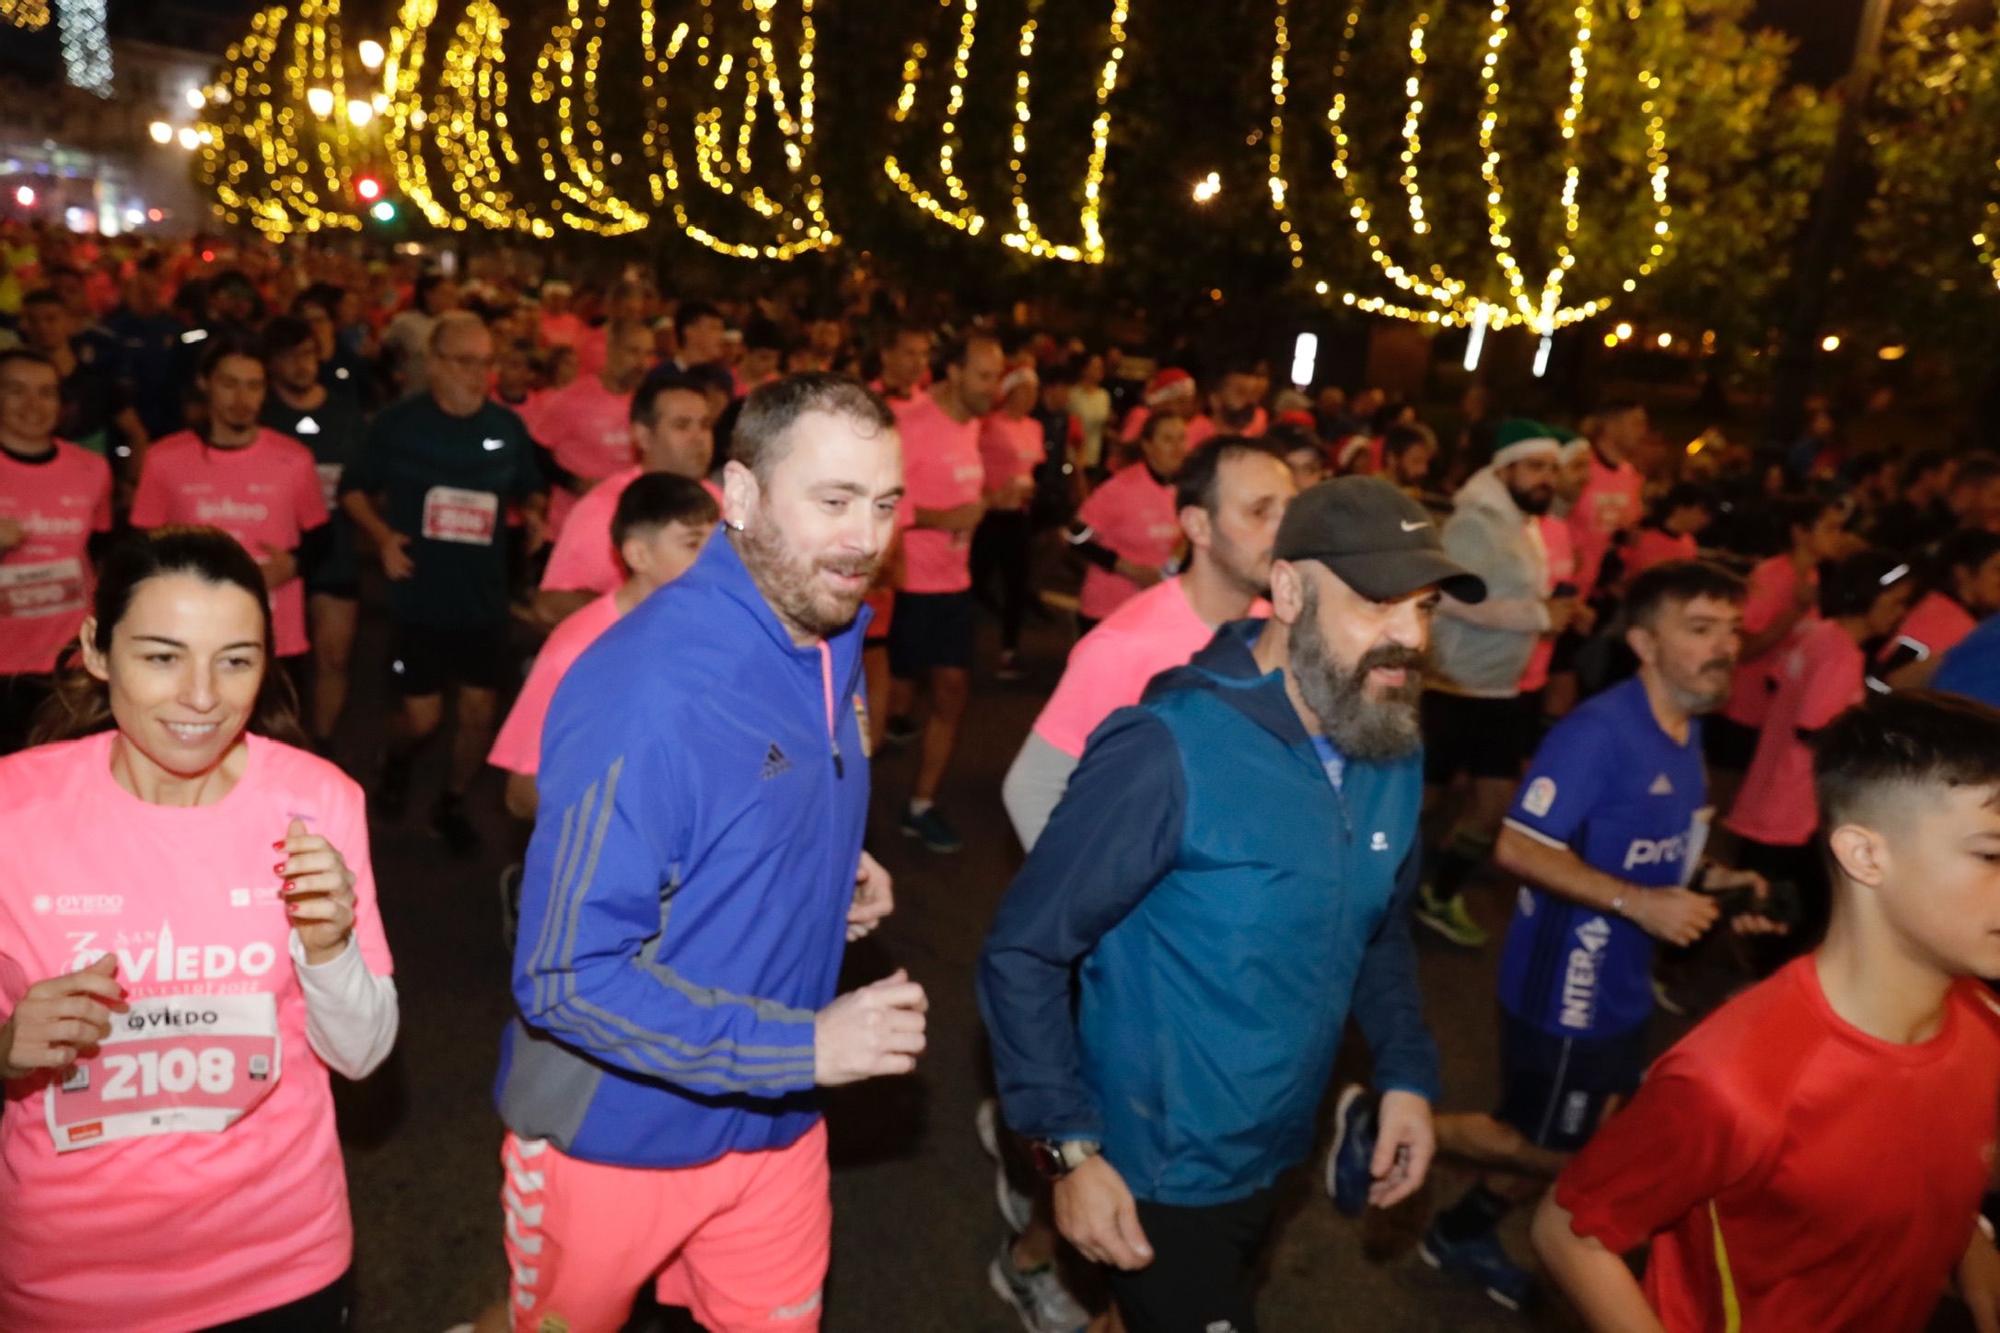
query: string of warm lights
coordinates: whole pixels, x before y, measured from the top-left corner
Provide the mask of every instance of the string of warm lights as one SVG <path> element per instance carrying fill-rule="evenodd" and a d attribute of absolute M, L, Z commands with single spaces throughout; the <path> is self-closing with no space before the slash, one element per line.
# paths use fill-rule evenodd
<path fill-rule="evenodd" d="M 567 0 L 567 21 L 557 23 L 537 57 L 530 93 L 535 105 L 554 104 L 556 113 L 556 145 L 545 134 L 537 138 L 545 179 L 578 208 L 563 208 L 559 216 L 570 227 L 604 236 L 627 234 L 647 227 L 651 216 L 619 196 L 604 179 L 609 167 L 619 165 L 619 154 L 606 155 L 598 94 L 598 72 L 604 49 L 606 18 L 610 0 L 596 0 L 587 38 L 581 0 Z M 578 124 L 578 102 L 582 111 L 581 135 Z M 590 144 L 586 150 L 579 141 L 586 136 Z"/>
<path fill-rule="evenodd" d="M 745 97 L 732 153 L 724 151 L 724 110 L 719 104 L 696 114 L 693 126 L 697 177 L 715 193 L 736 200 L 778 231 L 775 240 L 753 242 L 728 239 L 694 221 L 685 199 L 669 126 L 669 87 L 673 63 L 681 56 L 691 31 L 687 22 L 678 23 L 662 46 L 653 0 L 641 0 L 641 36 L 646 58 L 653 70 L 643 82 L 654 91 L 653 112 L 642 138 L 649 158 L 658 161 L 649 178 L 655 203 L 669 204 L 682 231 L 696 242 L 729 257 L 789 261 L 802 253 L 838 246 L 840 239 L 825 215 L 822 177 L 806 169 L 815 126 L 816 87 L 813 0 L 800 0 L 798 112 L 792 113 L 773 33 L 773 0 L 743 0 L 743 9 L 755 18 L 756 29 L 740 62 L 735 52 L 720 52 L 712 0 L 702 0 L 702 31 L 696 38 L 696 70 L 714 65 L 713 92 L 723 95 L 740 65 Z M 783 144 L 785 169 L 790 176 L 805 176 L 804 185 L 790 187 L 798 202 L 794 211 L 749 177 L 757 169 L 753 146 L 759 101 L 768 99 Z"/>
<path fill-rule="evenodd" d="M 969 77 L 969 61 L 975 40 L 978 0 L 961 0 L 958 43 L 952 61 L 953 80 L 940 130 L 937 164 L 948 196 L 960 206 L 954 209 L 918 183 L 893 152 L 884 158 L 884 172 L 917 207 L 935 219 L 973 236 L 984 230 L 986 219 L 969 201 L 969 194 L 954 169 L 960 141 L 958 126 L 964 107 L 965 87 Z M 922 63 L 928 53 L 924 42 L 913 42 L 903 67 L 903 80 L 891 119 L 897 124 L 905 124 L 913 112 Z M 948 9 L 953 0 L 940 0 L 940 5 Z"/>
<path fill-rule="evenodd" d="M 1024 161 L 1028 151 L 1027 126 L 1031 116 L 1029 70 L 1042 0 L 1031 0 L 1028 16 L 1023 25 L 1018 46 L 1020 58 L 1015 84 L 1015 115 L 1011 137 L 1012 202 L 1017 228 L 1001 237 L 1004 244 L 1037 258 L 1052 258 L 1068 262 L 1103 263 L 1106 253 L 1101 231 L 1102 191 L 1111 125 L 1109 103 L 1125 53 L 1128 0 L 1114 0 L 1107 29 L 1111 46 L 1096 83 L 1091 150 L 1085 168 L 1079 217 L 1082 245 L 1049 242 L 1034 222 L 1025 195 L 1028 178 Z"/>
<path fill-rule="evenodd" d="M 51 16 L 49 0 L 0 0 L 0 23 L 31 31 L 39 30 L 49 23 Z"/>
<path fill-rule="evenodd" d="M 391 88 L 392 158 L 400 187 L 434 227 L 463 231 L 470 221 L 495 230 L 518 230 L 543 239 L 557 234 L 553 226 L 516 202 L 505 173 L 522 165 L 507 119 L 508 87 L 504 64 L 504 36 L 508 23 L 493 0 L 470 0 L 439 63 L 436 92 L 426 112 L 419 87 L 426 58 L 426 32 L 437 14 L 437 0 L 406 0 L 393 35 L 384 78 Z M 444 206 L 431 185 L 424 155 L 425 139 L 433 143 L 458 205 L 456 212 Z"/>
<path fill-rule="evenodd" d="M 1579 135 L 1585 116 L 1594 20 L 1590 0 L 1579 0 L 1572 12 L 1575 26 L 1568 55 L 1570 85 L 1557 123 L 1564 143 L 1560 203 L 1564 227 L 1553 262 L 1538 292 L 1531 292 L 1514 251 L 1497 135 L 1500 127 L 1501 59 L 1510 31 L 1511 0 L 1492 0 L 1480 68 L 1484 96 L 1477 127 L 1481 177 L 1485 185 L 1489 244 L 1508 295 L 1504 304 L 1470 293 L 1467 283 L 1432 265 L 1428 279 L 1392 257 L 1374 223 L 1374 211 L 1352 168 L 1345 79 L 1360 18 L 1359 2 L 1348 11 L 1334 68 L 1335 90 L 1326 115 L 1334 143 L 1332 171 L 1347 198 L 1349 214 L 1374 263 L 1391 283 L 1430 305 L 1412 306 L 1342 290 L 1342 303 L 1366 311 L 1433 325 L 1522 326 L 1546 335 L 1609 308 L 1605 298 L 1565 306 L 1562 290 L 1577 261 L 1577 239 L 1581 225 Z M 1267 173 L 1271 200 L 1295 270 L 1304 267 L 1304 242 L 1289 216 L 1284 151 L 1290 49 L 1288 0 L 1276 0 Z M 1429 14 L 1420 12 L 1411 26 L 1400 176 L 1414 235 L 1431 231 L 1419 182 Z M 1649 186 L 1657 215 L 1648 259 L 1638 265 L 1638 276 L 1650 274 L 1662 259 L 1671 236 L 1666 118 L 1659 76 L 1643 69 L 1637 77 L 1648 95 L 1640 110 L 1647 118 L 1646 156 Z M 1626 16 L 1635 23 L 1641 17 L 1637 4 L 1627 3 Z M 1321 280 L 1315 290 L 1330 296 L 1333 287 Z M 1626 279 L 1625 290 L 1635 290 L 1637 279 Z"/>
<path fill-rule="evenodd" d="M 348 131 L 359 110 L 335 116 L 335 109 L 347 107 L 337 0 L 303 0 L 294 16 L 285 5 L 272 5 L 252 16 L 250 33 L 228 48 L 219 78 L 206 92 L 199 122 L 184 133 L 184 144 L 199 148 L 198 170 L 215 197 L 218 212 L 229 222 L 251 225 L 274 241 L 299 230 L 360 227 L 348 206 L 349 180 L 357 149 Z"/>
<path fill-rule="evenodd" d="M 1985 222 L 1981 230 L 1973 235 L 1972 241 L 1981 262 L 1988 270 L 1996 284 L 2000 286 L 2000 202 L 1988 201 L 1984 207 Z M 1996 162 L 1996 167 L 2000 167 L 2000 162 Z"/>

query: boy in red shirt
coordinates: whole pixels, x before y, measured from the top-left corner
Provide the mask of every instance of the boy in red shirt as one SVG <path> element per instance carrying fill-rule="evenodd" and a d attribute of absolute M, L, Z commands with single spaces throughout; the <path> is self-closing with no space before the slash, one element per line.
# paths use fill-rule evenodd
<path fill-rule="evenodd" d="M 1561 1176 L 1534 1221 L 1533 1241 L 1547 1269 L 1595 1330 L 1921 1330 L 1953 1277 L 1983 1330 L 2000 1323 L 2000 1256 L 1974 1218 L 1991 1172 L 2000 1095 L 2000 1008 L 1974 977 L 2000 974 L 2000 712 L 1950 695 L 1878 695 L 1832 722 L 1818 738 L 1813 771 L 1836 902 L 1824 943 L 1719 1010 L 1658 1061 L 1628 1109 L 1611 1119 Z M 1620 1256 L 1651 1241 L 1643 1289 Z"/>

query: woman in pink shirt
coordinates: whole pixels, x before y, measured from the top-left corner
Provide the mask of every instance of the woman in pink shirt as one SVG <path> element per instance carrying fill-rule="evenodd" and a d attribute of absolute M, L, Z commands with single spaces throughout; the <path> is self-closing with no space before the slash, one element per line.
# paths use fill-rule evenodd
<path fill-rule="evenodd" d="M 1034 472 L 1046 455 L 1043 426 L 1029 413 L 1039 399 L 1039 379 L 1032 363 L 1012 367 L 1001 379 L 1001 406 L 981 422 L 979 447 L 984 474 L 983 493 L 987 508 L 973 537 L 970 558 L 974 591 L 983 599 L 991 596 L 997 579 L 1002 652 L 996 675 L 1002 681 L 1022 678 L 1017 656 L 1029 598 L 1032 527 L 1029 507 L 1035 490 Z"/>
<path fill-rule="evenodd" d="M 272 622 L 258 565 L 233 539 L 213 528 L 168 528 L 129 540 L 106 557 L 80 639 L 85 666 L 65 679 L 42 721 L 45 743 L 0 761 L 0 1049 L 0 1166 L 8 1196 L 0 1215 L 0 1329 L 166 1332 L 261 1317 L 260 1326 L 312 1332 L 344 1328 L 352 1233 L 328 1073 L 362 1078 L 384 1059 L 397 1033 L 397 1004 L 369 866 L 362 792 L 340 769 L 304 750 L 284 677 L 272 668 Z"/>
<path fill-rule="evenodd" d="M 1778 685 L 1773 675 L 1793 636 L 1814 619 L 1820 565 L 1852 550 L 1853 542 L 1844 529 L 1848 511 L 1844 502 L 1836 499 L 1796 499 L 1774 502 L 1776 517 L 1787 537 L 1787 545 L 1752 568 L 1744 613 L 1743 642 L 1729 699 L 1721 713 L 1704 720 L 1704 746 L 1718 809 L 1727 807 L 1757 748 L 1757 736 Z"/>
<path fill-rule="evenodd" d="M 1712 520 L 1712 501 L 1707 490 L 1696 483 L 1677 483 L 1659 500 L 1645 523 L 1634 532 L 1623 556 L 1624 578 L 1629 581 L 1654 566 L 1672 561 L 1699 558 L 1698 538 Z"/>
<path fill-rule="evenodd" d="M 1180 542 L 1173 480 L 1187 451 L 1187 422 L 1168 411 L 1149 416 L 1140 431 L 1141 460 L 1118 471 L 1086 499 L 1066 536 L 1070 546 L 1088 563 L 1079 601 L 1079 629 L 1084 633 L 1141 590 L 1160 581 Z"/>
<path fill-rule="evenodd" d="M 2000 535 L 1977 528 L 1956 531 L 1941 544 L 1935 566 L 1935 586 L 1915 604 L 1877 658 L 1876 675 L 1891 688 L 1898 691 L 1927 688 L 1944 655 L 1970 634 L 1980 620 L 2000 612 Z"/>
<path fill-rule="evenodd" d="M 1826 921 L 1826 883 L 1812 840 L 1819 818 L 1814 791 L 1811 747 L 1814 735 L 1865 696 L 1863 644 L 1887 634 L 1908 610 L 1912 591 L 1909 566 L 1893 555 L 1866 549 L 1829 567 L 1817 596 L 1819 614 L 1787 642 L 1772 667 L 1774 688 L 1750 765 L 1725 823 L 1742 840 L 1741 865 L 1773 882 L 1790 881 L 1801 890 L 1802 924 L 1785 942 L 1790 953 L 1812 946 Z"/>

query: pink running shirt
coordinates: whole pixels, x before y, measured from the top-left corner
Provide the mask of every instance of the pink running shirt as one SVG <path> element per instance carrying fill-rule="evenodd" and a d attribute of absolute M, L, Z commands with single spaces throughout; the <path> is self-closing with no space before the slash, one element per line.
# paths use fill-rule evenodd
<path fill-rule="evenodd" d="M 262 428 L 250 444 L 240 448 L 212 447 L 193 431 L 180 432 L 153 443 L 147 450 L 130 514 L 133 527 L 148 529 L 171 524 L 204 524 L 222 529 L 243 545 L 254 558 L 297 549 L 303 533 L 329 521 L 316 463 L 308 447 L 278 432 Z M 288 657 L 308 651 L 303 580 L 296 576 L 270 591 L 276 657 Z"/>
<path fill-rule="evenodd" d="M 0 1160 L 8 1206 L 0 1209 L 0 1328 L 166 1332 L 227 1322 L 299 1299 L 329 1284 L 350 1265 L 352 1230 L 327 1068 L 311 1048 L 272 848 L 296 816 L 339 849 L 356 878 L 356 941 L 370 971 L 385 976 L 393 969 L 377 909 L 361 789 L 331 762 L 253 735 L 243 776 L 222 801 L 192 809 L 147 804 L 119 787 L 110 770 L 114 731 L 0 758 L 0 999 L 10 1011 L 31 983 L 76 970 L 110 950 L 136 1016 L 170 996 L 192 1008 L 261 1010 L 266 1052 L 275 1015 L 275 1059 L 237 1058 L 189 1036 L 150 1037 L 152 1068 L 119 1069 L 107 1057 L 111 1043 L 84 1065 L 91 1086 L 74 1095 L 53 1089 L 50 1074 L 12 1081 L 0 1120 Z M 120 1131 L 108 1116 L 96 1138 L 88 1121 L 69 1126 L 77 1147 L 58 1152 L 49 1122 L 71 1095 L 145 1108 L 193 1065 L 199 1092 L 256 1104 L 220 1131 Z"/>
<path fill-rule="evenodd" d="M 1907 614 L 1882 651 L 1878 660 L 1886 660 L 1906 644 L 1924 650 L 1924 661 L 1935 661 L 1970 634 L 1977 622 L 1963 606 L 1943 592 L 1933 590 L 1920 600 Z"/>
<path fill-rule="evenodd" d="M 903 404 L 894 404 L 903 448 L 906 492 L 916 508 L 943 511 L 980 500 L 984 475 L 979 446 L 979 421 L 975 418 L 962 423 L 953 421 L 927 392 Z M 954 593 L 971 588 L 969 561 L 971 533 L 913 527 L 905 534 L 905 590 L 914 593 Z"/>
<path fill-rule="evenodd" d="M 1611 547 L 1615 534 L 1639 522 L 1644 478 L 1628 460 L 1615 466 L 1607 465 L 1593 447 L 1589 477 L 1569 515 L 1577 566 L 1577 583 L 1586 597 L 1595 589 L 1605 556 Z"/>
<path fill-rule="evenodd" d="M 532 415 L 526 418 L 532 437 L 552 454 L 558 466 L 584 482 L 593 483 L 633 466 L 636 460 L 629 419 L 631 395 L 607 391 L 595 373 L 581 374 L 568 385 L 536 396 L 527 406 Z M 559 538 L 580 498 L 563 485 L 551 488 L 548 522 L 552 533 Z"/>
<path fill-rule="evenodd" d="M 1674 561 L 1695 559 L 1700 554 L 1696 539 L 1690 534 L 1672 535 L 1652 526 L 1638 529 L 1625 552 L 1624 564 L 1626 578 L 1630 579 L 1658 565 Z"/>
<path fill-rule="evenodd" d="M 1818 619 L 1802 629 L 1781 653 L 1773 672 L 1778 684 L 1760 733 L 1755 753 L 1727 823 L 1739 835 L 1772 845 L 1801 847 L 1810 840 L 1818 819 L 1813 783 L 1811 751 L 1797 731 L 1816 731 L 1865 697 L 1863 651 L 1837 623 Z"/>
<path fill-rule="evenodd" d="M 1090 494 L 1078 512 L 1077 521 L 1093 530 L 1096 541 L 1130 562 L 1149 568 L 1160 568 L 1170 560 L 1182 537 L 1175 507 L 1175 492 L 1172 482 L 1157 482 L 1143 461 L 1123 468 Z M 1094 620 L 1102 620 L 1140 591 L 1139 585 L 1122 575 L 1093 565 L 1086 570 L 1079 601 L 1079 613 Z"/>
<path fill-rule="evenodd" d="M 625 489 L 645 471 L 637 465 L 603 479 L 577 500 L 554 544 L 540 587 L 546 590 L 608 593 L 620 586 L 625 577 L 611 539 L 612 525 L 618 503 Z M 723 498 L 720 488 L 706 478 L 700 482 L 720 507 Z"/>
<path fill-rule="evenodd" d="M 1035 469 L 1045 458 L 1045 440 L 1041 424 L 1032 417 L 1010 418 L 997 413 L 984 418 L 980 428 L 979 448 L 984 474 L 984 486 L 989 495 L 1000 492 L 1013 483 L 1030 483 Z M 1013 510 L 1024 508 L 1032 491 L 1031 485 L 1023 484 L 1013 487 L 1019 494 L 1014 503 L 989 502 L 989 508 Z"/>
<path fill-rule="evenodd" d="M 1777 684 L 1773 676 L 1784 653 L 1817 618 L 1817 611 L 1808 611 L 1795 627 L 1791 635 L 1756 658 L 1740 660 L 1735 670 L 1730 696 L 1722 715 L 1744 726 L 1760 727 L 1770 706 L 1771 696 Z M 1798 576 L 1789 552 L 1765 559 L 1751 570 L 1743 618 L 1744 637 L 1766 631 L 1793 605 Z M 1817 587 L 1816 570 L 1812 578 Z"/>
<path fill-rule="evenodd" d="M 607 593 L 581 608 L 558 624 L 543 644 L 514 703 L 499 730 L 487 758 L 489 763 L 507 772 L 532 775 L 538 772 L 540 742 L 544 723 L 554 691 L 566 671 L 590 644 L 619 617 L 615 594 Z"/>
<path fill-rule="evenodd" d="M 65 441 L 57 441 L 54 454 L 36 462 L 25 462 L 0 449 L 0 519 L 14 521 L 22 530 L 21 542 L 0 556 L 0 675 L 50 672 L 76 637 L 89 608 L 94 578 L 86 547 L 91 534 L 111 529 L 112 478 L 106 459 Z"/>
<path fill-rule="evenodd" d="M 1186 664 L 1217 632 L 1196 614 L 1178 577 L 1137 593 L 1074 645 L 1059 682 L 1033 725 L 1032 732 L 1071 758 L 1079 758 L 1092 731 L 1116 709 L 1138 703 L 1150 678 L 1172 667 Z M 1268 618 L 1269 604 L 1258 598 L 1246 612 L 1248 618 Z"/>
<path fill-rule="evenodd" d="M 894 587 L 884 587 L 868 592 L 863 604 L 873 613 L 865 633 L 865 642 L 869 644 L 886 642 L 893 619 L 895 592 Z M 899 544 L 907 540 L 908 533 L 914 522 L 915 506 L 907 492 L 898 499 L 893 542 Z M 896 547 L 892 545 L 889 559 L 894 557 Z"/>

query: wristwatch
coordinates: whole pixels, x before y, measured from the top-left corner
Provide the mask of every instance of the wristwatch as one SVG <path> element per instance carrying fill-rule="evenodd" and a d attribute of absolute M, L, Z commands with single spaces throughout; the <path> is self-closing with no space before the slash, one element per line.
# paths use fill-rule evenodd
<path fill-rule="evenodd" d="M 1102 1146 L 1095 1141 L 1082 1139 L 1066 1140 L 1031 1140 L 1028 1145 L 1031 1158 L 1036 1170 L 1047 1180 L 1053 1182 L 1066 1177 L 1086 1160 L 1099 1154 Z"/>

